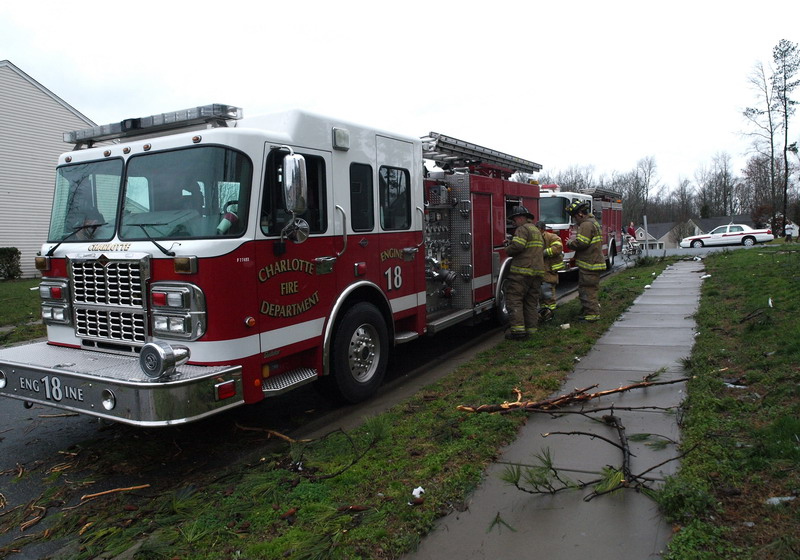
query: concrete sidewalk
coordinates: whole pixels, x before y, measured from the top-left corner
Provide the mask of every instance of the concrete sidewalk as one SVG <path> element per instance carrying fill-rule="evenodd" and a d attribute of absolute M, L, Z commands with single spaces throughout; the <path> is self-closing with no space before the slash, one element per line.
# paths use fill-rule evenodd
<path fill-rule="evenodd" d="M 661 557 L 671 536 L 671 527 L 662 519 L 654 502 L 640 493 L 628 490 L 583 501 L 591 490 L 564 491 L 554 495 L 529 495 L 500 480 L 506 462 L 539 465 L 534 456 L 548 448 L 557 469 L 572 480 L 592 480 L 606 464 L 618 468 L 622 463 L 621 451 L 604 441 L 580 435 L 551 435 L 545 439 L 541 433 L 579 431 L 592 432 L 618 442 L 616 429 L 571 413 L 555 419 L 545 414 L 533 414 L 517 439 L 485 473 L 485 480 L 471 497 L 466 511 L 452 513 L 440 520 L 434 531 L 423 539 L 416 553 L 406 556 L 407 560 L 537 558 L 552 560 L 587 558 L 594 560 L 638 560 Z M 644 376 L 663 369 L 659 381 L 683 377 L 682 359 L 689 356 L 695 335 L 694 314 L 698 306 L 703 262 L 682 261 L 667 268 L 601 338 L 570 375 L 559 393 L 598 384 L 591 392 L 610 389 L 640 381 Z M 617 394 L 592 401 L 591 405 L 676 407 L 685 397 L 685 384 L 677 383 Z M 679 440 L 676 414 L 654 411 L 616 411 L 629 436 L 639 433 L 653 433 Z M 657 451 L 643 442 L 631 442 L 631 472 L 640 473 L 678 454 L 674 444 Z M 659 479 L 677 471 L 677 461 L 672 461 L 647 474 Z"/>

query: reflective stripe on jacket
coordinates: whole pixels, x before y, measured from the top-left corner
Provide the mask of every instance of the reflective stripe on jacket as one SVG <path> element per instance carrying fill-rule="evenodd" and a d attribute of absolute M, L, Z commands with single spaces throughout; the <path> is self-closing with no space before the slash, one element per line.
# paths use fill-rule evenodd
<path fill-rule="evenodd" d="M 565 267 L 563 260 L 563 246 L 560 238 L 556 233 L 546 232 L 542 232 L 544 247 L 544 257 L 545 273 L 543 278 L 545 282 L 558 283 L 558 270 L 563 270 Z"/>
<path fill-rule="evenodd" d="M 575 250 L 575 259 L 577 266 L 581 269 L 591 271 L 602 271 L 606 270 L 605 258 L 602 252 L 602 240 L 601 227 L 592 214 L 589 214 L 586 220 L 579 224 L 576 238 L 568 243 L 568 247 Z"/>
<path fill-rule="evenodd" d="M 506 248 L 507 254 L 512 257 L 510 272 L 527 276 L 540 276 L 544 274 L 545 270 L 543 255 L 543 240 L 541 232 L 532 223 L 528 222 L 518 227 L 515 231 L 510 243 Z"/>

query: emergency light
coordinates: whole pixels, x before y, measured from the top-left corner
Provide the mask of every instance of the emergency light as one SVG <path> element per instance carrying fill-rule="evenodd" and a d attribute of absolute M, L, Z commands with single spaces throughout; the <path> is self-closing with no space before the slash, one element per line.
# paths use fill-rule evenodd
<path fill-rule="evenodd" d="M 242 118 L 243 114 L 242 109 L 231 105 L 219 104 L 212 104 L 182 110 L 158 114 L 145 117 L 126 119 L 118 123 L 114 123 L 63 133 L 63 142 L 75 144 L 115 139 L 153 133 L 159 131 L 182 128 L 187 126 L 203 124 L 216 124 L 220 126 L 227 120 L 237 120 Z"/>

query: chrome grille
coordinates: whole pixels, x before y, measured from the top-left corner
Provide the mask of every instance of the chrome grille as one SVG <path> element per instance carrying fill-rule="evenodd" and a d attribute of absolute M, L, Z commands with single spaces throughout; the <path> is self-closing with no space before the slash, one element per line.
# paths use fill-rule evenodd
<path fill-rule="evenodd" d="M 69 260 L 70 279 L 72 284 L 72 297 L 74 306 L 75 332 L 78 337 L 95 340 L 141 345 L 147 341 L 148 326 L 144 293 L 144 288 L 149 277 L 149 260 L 147 256 L 137 259 L 110 259 L 104 255 L 83 256 Z"/>
<path fill-rule="evenodd" d="M 76 308 L 75 314 L 76 322 L 76 334 L 81 337 L 114 341 L 145 344 L 146 340 L 146 318 L 144 312 L 119 311 L 104 309 Z"/>
<path fill-rule="evenodd" d="M 73 296 L 75 303 L 96 304 L 102 305 L 143 306 L 143 279 L 141 261 L 107 261 L 104 267 L 102 259 L 91 260 L 71 260 L 72 276 L 74 284 Z"/>

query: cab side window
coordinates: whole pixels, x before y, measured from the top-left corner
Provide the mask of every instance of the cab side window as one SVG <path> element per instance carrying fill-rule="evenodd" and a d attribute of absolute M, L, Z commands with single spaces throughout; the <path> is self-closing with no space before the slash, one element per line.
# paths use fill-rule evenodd
<path fill-rule="evenodd" d="M 350 192 L 351 224 L 353 231 L 372 231 L 374 228 L 374 217 L 373 202 L 374 201 L 372 167 L 369 165 L 356 163 L 352 163 L 350 167 Z"/>
<path fill-rule="evenodd" d="M 379 182 L 381 217 L 381 227 L 386 230 L 405 230 L 410 228 L 411 222 L 411 209 L 410 176 L 408 170 L 393 167 L 383 166 L 379 168 Z"/>
<path fill-rule="evenodd" d="M 281 231 L 291 219 L 291 214 L 285 210 L 283 195 L 284 190 L 283 181 L 283 158 L 288 152 L 276 149 L 271 151 L 268 156 L 261 215 L 261 229 L 264 234 L 272 236 L 280 235 Z M 306 210 L 296 216 L 307 221 L 310 228 L 310 233 L 322 233 L 327 230 L 325 161 L 322 157 L 308 154 L 301 154 L 305 158 L 308 187 Z"/>

